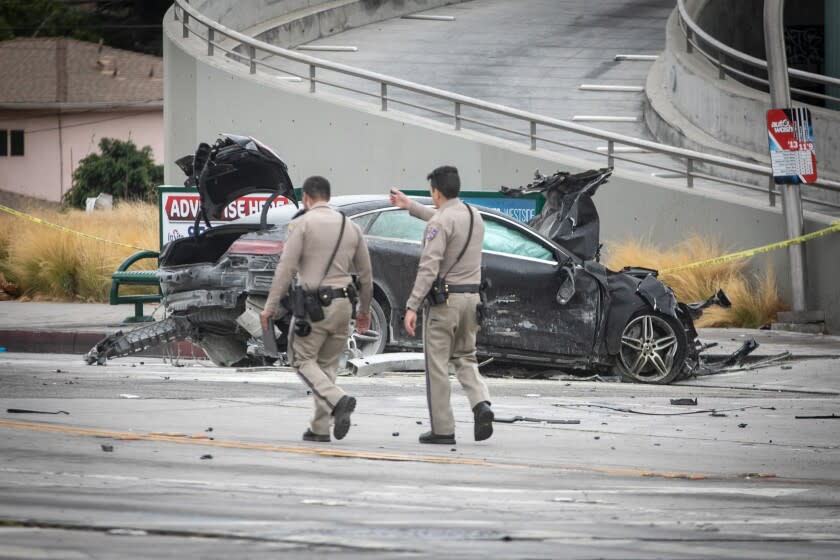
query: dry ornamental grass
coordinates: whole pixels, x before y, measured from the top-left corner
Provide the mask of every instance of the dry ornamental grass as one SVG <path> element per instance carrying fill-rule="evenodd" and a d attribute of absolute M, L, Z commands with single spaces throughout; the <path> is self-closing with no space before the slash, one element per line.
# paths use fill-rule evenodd
<path fill-rule="evenodd" d="M 26 298 L 41 300 L 107 302 L 111 273 L 116 270 L 123 260 L 137 250 L 73 234 L 7 214 L 3 212 L 0 216 L 0 273 Z M 33 207 L 21 210 L 43 220 L 98 238 L 150 249 L 159 247 L 158 213 L 156 205 L 132 202 L 121 202 L 112 210 L 89 213 L 79 210 L 57 210 Z M 138 269 L 155 267 L 151 259 L 134 264 Z"/>
<path fill-rule="evenodd" d="M 680 301 L 689 302 L 705 300 L 719 289 L 723 289 L 732 303 L 732 308 L 726 309 L 714 306 L 705 310 L 697 325 L 701 327 L 732 327 L 757 328 L 774 321 L 777 312 L 787 309 L 779 296 L 774 274 L 771 268 L 763 274 L 754 274 L 748 267 L 748 259 L 660 275 L 661 279 L 672 288 Z M 625 266 L 640 266 L 661 270 L 717 257 L 730 252 L 718 242 L 694 236 L 668 249 L 662 249 L 647 241 L 634 240 L 607 244 L 605 263 L 611 269 L 618 270 Z"/>
<path fill-rule="evenodd" d="M 8 295 L 42 300 L 107 302 L 111 273 L 135 250 L 71 234 L 0 212 L 0 275 Z M 708 308 L 697 324 L 706 327 L 759 327 L 770 323 L 785 306 L 780 299 L 772 269 L 761 275 L 751 273 L 745 260 L 662 275 L 662 279 L 674 289 L 679 300 L 688 302 L 704 300 L 722 287 L 732 302 L 731 309 Z M 158 248 L 158 210 L 155 204 L 120 202 L 114 210 L 89 213 L 80 210 L 28 209 L 28 213 L 47 221 L 100 238 L 149 249 Z M 647 241 L 631 241 L 607 243 L 605 264 L 614 271 L 626 266 L 642 266 L 660 270 L 716 257 L 728 252 L 720 243 L 693 236 L 669 249 L 662 249 Z M 132 266 L 139 268 L 154 268 L 153 260 L 145 259 Z M 138 286 L 136 292 L 149 291 Z"/>

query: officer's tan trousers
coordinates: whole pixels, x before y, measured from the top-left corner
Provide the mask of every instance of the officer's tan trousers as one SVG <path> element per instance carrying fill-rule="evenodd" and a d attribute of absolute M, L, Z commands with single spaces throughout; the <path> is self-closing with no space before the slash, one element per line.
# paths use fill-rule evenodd
<path fill-rule="evenodd" d="M 489 393 L 486 385 L 478 370 L 476 355 L 476 335 L 478 330 L 476 308 L 479 302 L 479 294 L 457 293 L 449 295 L 447 304 L 426 306 L 424 312 L 423 337 L 426 366 L 426 376 L 427 396 L 432 432 L 439 435 L 455 434 L 455 422 L 450 401 L 451 392 L 448 371 L 449 362 L 453 362 L 456 372 L 456 376 L 468 397 L 471 408 L 483 401 L 489 401 Z"/>
<path fill-rule="evenodd" d="M 314 410 L 310 429 L 317 434 L 326 435 L 330 433 L 331 411 L 346 392 L 335 385 L 336 374 L 341 353 L 346 348 L 352 311 L 352 306 L 348 298 L 338 298 L 333 300 L 329 306 L 323 308 L 325 317 L 322 321 L 311 323 L 312 331 L 308 336 L 302 337 L 292 334 L 293 365 L 313 394 Z"/>

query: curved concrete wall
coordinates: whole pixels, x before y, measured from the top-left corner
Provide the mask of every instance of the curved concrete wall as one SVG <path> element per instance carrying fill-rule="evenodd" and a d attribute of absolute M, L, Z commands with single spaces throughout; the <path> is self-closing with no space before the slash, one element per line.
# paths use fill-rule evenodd
<path fill-rule="evenodd" d="M 766 127 L 766 112 L 770 107 L 769 95 L 746 86 L 732 79 L 720 79 L 716 68 L 698 54 L 686 52 L 684 35 L 679 27 L 676 9 L 668 21 L 666 33 L 666 49 L 652 66 L 646 83 L 646 97 L 645 120 L 654 136 L 663 142 L 705 152 L 747 160 L 769 165 L 769 154 Z M 840 179 L 840 112 L 808 105 L 812 112 L 819 176 L 835 180 Z M 759 181 L 756 176 L 715 168 L 714 173 L 724 177 L 753 182 Z M 828 200 L 840 201 L 836 194 L 810 189 L 809 194 Z M 696 6 L 704 0 L 687 3 L 687 7 Z"/>
<path fill-rule="evenodd" d="M 165 95 L 166 182 L 180 185 L 184 178 L 174 164 L 176 158 L 193 152 L 199 141 L 212 141 L 222 131 L 256 136 L 274 148 L 288 164 L 291 177 L 297 185 L 308 175 L 323 174 L 332 181 L 336 194 L 385 193 L 391 187 L 426 189 L 425 177 L 429 170 L 446 162 L 459 167 L 465 189 L 497 190 L 502 185 L 520 185 L 528 182 L 537 168 L 547 173 L 559 169 L 578 171 L 592 167 L 590 163 L 543 150 L 530 151 L 526 146 L 469 131 L 457 131 L 433 121 L 392 111 L 384 112 L 375 106 L 324 93 L 308 93 L 308 84 L 279 83 L 269 75 L 248 75 L 248 68 L 220 57 L 207 57 L 204 43 L 180 39 L 180 26 L 166 18 L 164 39 Z M 780 210 L 755 206 L 734 196 L 722 195 L 714 197 L 657 182 L 650 177 L 617 170 L 607 186 L 600 189 L 596 200 L 602 219 L 602 239 L 608 241 L 643 236 L 675 242 L 695 233 L 722 239 L 734 249 L 751 247 L 782 239 L 785 229 Z M 840 284 L 833 280 L 840 272 L 836 239 L 828 237 L 807 246 L 812 274 L 809 285 L 810 304 L 826 311 L 831 328 L 840 330 Z M 755 260 L 754 265 L 761 268 L 768 263 L 775 268 L 784 293 L 788 290 L 787 255 L 777 252 Z M 806 225 L 808 232 L 825 226 L 828 220 L 808 214 Z"/>
<path fill-rule="evenodd" d="M 194 4 L 203 14 L 227 27 L 244 33 L 263 41 L 286 48 L 338 33 L 351 28 L 466 0 L 248 0 L 247 4 L 239 0 L 202 0 Z"/>

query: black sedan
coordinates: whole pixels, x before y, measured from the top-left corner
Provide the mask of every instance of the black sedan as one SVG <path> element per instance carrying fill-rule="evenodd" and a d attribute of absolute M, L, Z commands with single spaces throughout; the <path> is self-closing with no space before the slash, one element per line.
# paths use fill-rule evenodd
<path fill-rule="evenodd" d="M 502 361 L 593 371 L 616 370 L 627 378 L 641 382 L 666 383 L 692 371 L 697 364 L 699 344 L 688 307 L 677 303 L 672 292 L 647 269 L 612 272 L 594 260 L 584 260 L 528 226 L 493 209 L 478 207 L 485 224 L 483 277 L 487 282 L 486 318 L 478 337 L 478 355 Z M 266 356 L 259 319 L 295 208 L 291 206 L 263 213 L 259 223 L 239 223 L 209 228 L 199 235 L 171 241 L 160 255 L 159 272 L 168 319 L 102 341 L 86 356 L 89 363 L 127 354 L 160 341 L 187 338 L 200 345 L 215 363 L 226 366 L 262 359 Z M 347 345 L 368 356 L 389 349 L 419 349 L 422 337 L 409 337 L 402 328 L 402 318 L 417 268 L 425 223 L 390 205 L 386 196 L 334 196 L 330 204 L 360 226 L 367 240 L 374 272 L 374 295 L 371 331 L 354 337 Z M 181 163 L 192 183 L 198 186 L 208 221 L 236 197 L 260 190 L 295 197 L 283 163 L 275 154 L 251 138 L 227 136 L 209 151 Z M 274 335 L 281 352 L 286 347 L 289 318 L 288 313 L 278 318 Z M 247 189 L 236 178 L 246 177 L 253 186 Z M 270 170 L 261 184 L 261 169 Z M 229 160 L 221 162 L 224 149 Z"/>

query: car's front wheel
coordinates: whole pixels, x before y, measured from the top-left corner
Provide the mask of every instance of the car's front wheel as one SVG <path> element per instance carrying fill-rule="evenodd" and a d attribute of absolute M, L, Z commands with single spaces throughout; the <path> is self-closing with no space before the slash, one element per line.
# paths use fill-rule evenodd
<path fill-rule="evenodd" d="M 685 333 L 678 321 L 671 317 L 650 311 L 643 311 L 632 315 L 621 334 L 621 344 L 616 366 L 620 374 L 631 381 L 647 383 L 666 384 L 677 378 L 684 368 L 687 346 Z"/>
<path fill-rule="evenodd" d="M 363 334 L 359 334 L 354 331 L 352 335 L 356 348 L 362 356 L 372 356 L 384 352 L 388 339 L 388 322 L 381 305 L 374 298 L 371 302 L 371 325 L 369 331 Z"/>

